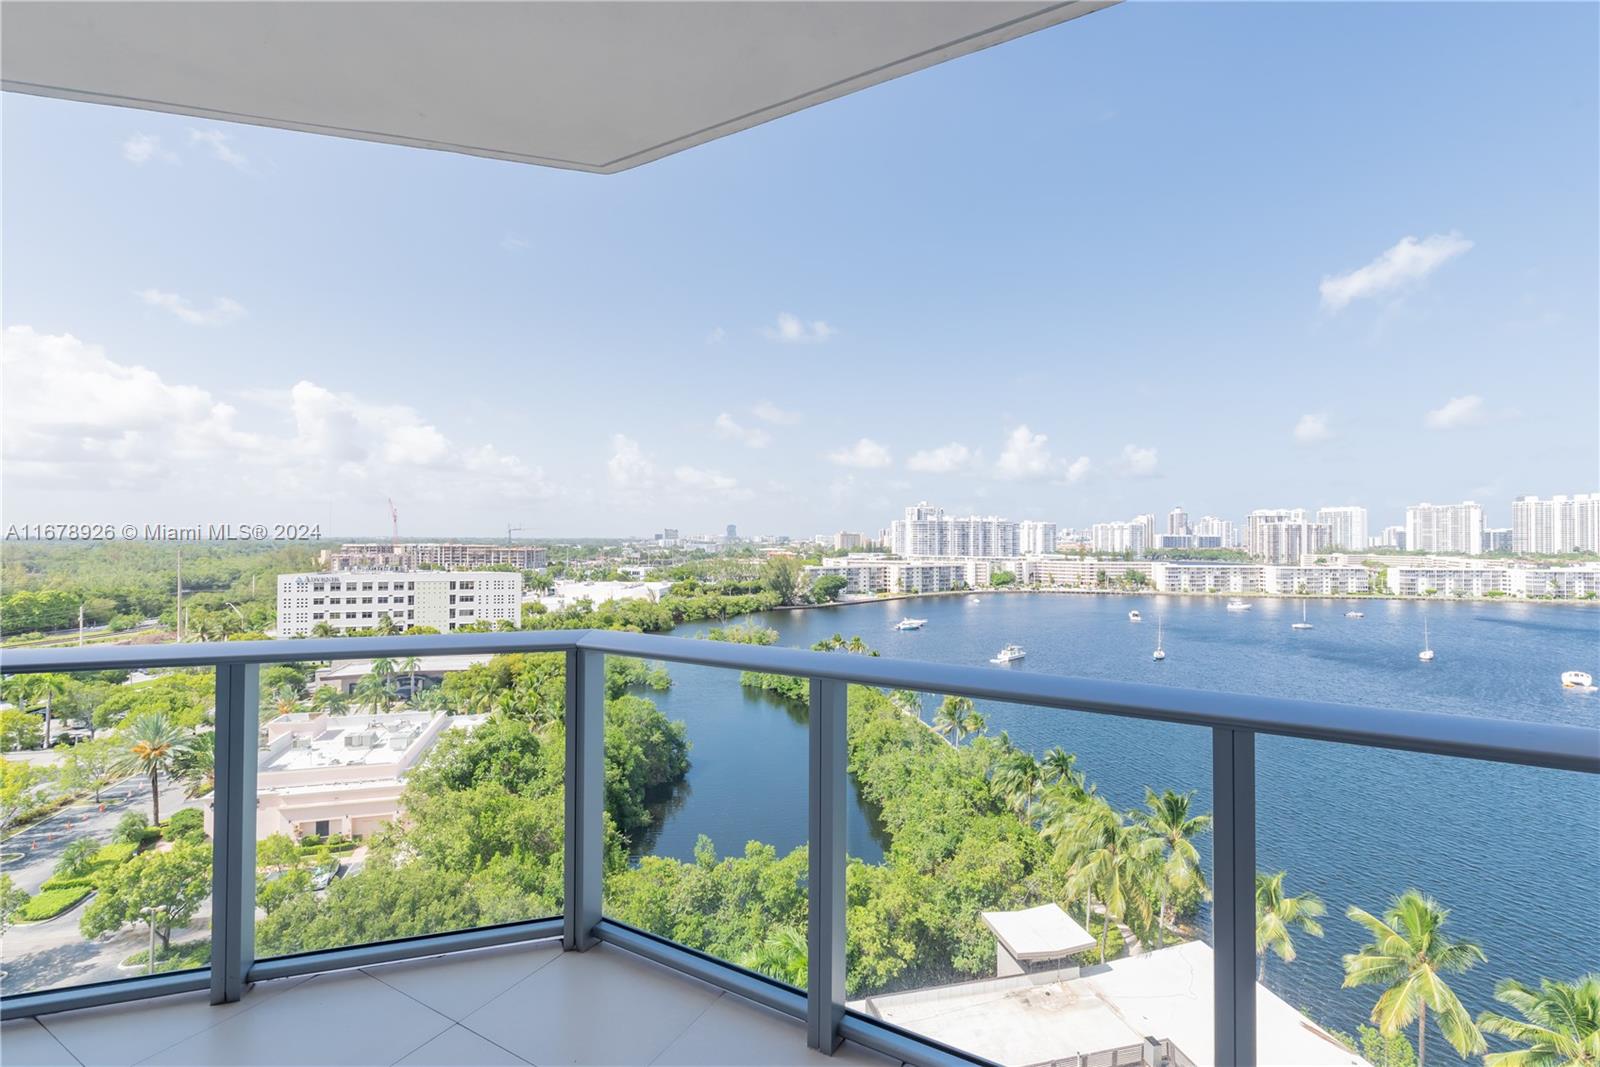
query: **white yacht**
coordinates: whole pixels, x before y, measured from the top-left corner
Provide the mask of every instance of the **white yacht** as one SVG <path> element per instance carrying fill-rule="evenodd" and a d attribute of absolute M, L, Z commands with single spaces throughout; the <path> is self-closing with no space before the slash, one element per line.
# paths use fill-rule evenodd
<path fill-rule="evenodd" d="M 1350 610 L 1345 613 L 1345 618 L 1358 619 L 1364 618 L 1364 612 L 1356 610 Z"/>
<path fill-rule="evenodd" d="M 1291 628 L 1295 630 L 1308 630 L 1314 627 L 1312 623 L 1311 625 L 1307 619 L 1307 603 L 1302 600 L 1302 620 L 1298 622 L 1293 623 Z"/>
<path fill-rule="evenodd" d="M 1564 688 L 1591 691 L 1595 690 L 1592 676 L 1586 672 L 1573 670 L 1565 672 L 1561 675 L 1561 681 Z"/>
<path fill-rule="evenodd" d="M 1418 653 L 1418 659 L 1424 662 L 1429 662 L 1434 660 L 1435 654 L 1430 645 L 1428 636 L 1427 621 L 1425 617 L 1424 622 L 1424 649 Z"/>
<path fill-rule="evenodd" d="M 1250 611 L 1252 607 L 1251 604 L 1239 598 L 1232 598 L 1227 603 L 1226 610 L 1234 612 Z"/>
<path fill-rule="evenodd" d="M 1156 661 L 1162 661 L 1166 658 L 1166 654 L 1162 646 L 1162 620 L 1158 614 L 1158 632 L 1156 648 L 1153 653 L 1153 659 Z"/>
<path fill-rule="evenodd" d="M 927 619 L 915 619 L 907 617 L 899 621 L 894 628 L 899 631 L 910 631 L 922 629 L 926 625 Z"/>
<path fill-rule="evenodd" d="M 1132 610 L 1128 612 L 1128 617 L 1130 621 L 1137 622 L 1141 621 L 1142 617 L 1140 612 L 1137 610 Z"/>
<path fill-rule="evenodd" d="M 1025 651 L 1021 646 L 1014 644 L 1009 644 L 1003 648 L 989 661 L 992 663 L 1007 664 L 1025 657 Z"/>

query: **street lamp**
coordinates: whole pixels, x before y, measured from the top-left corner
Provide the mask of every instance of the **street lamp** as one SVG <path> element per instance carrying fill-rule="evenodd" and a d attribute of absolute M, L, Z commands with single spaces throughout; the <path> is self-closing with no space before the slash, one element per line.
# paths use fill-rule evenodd
<path fill-rule="evenodd" d="M 145 917 L 150 930 L 150 939 L 147 966 L 147 974 L 152 976 L 155 972 L 156 950 L 156 925 L 155 914 L 167 910 L 162 904 L 139 909 L 139 914 Z"/>

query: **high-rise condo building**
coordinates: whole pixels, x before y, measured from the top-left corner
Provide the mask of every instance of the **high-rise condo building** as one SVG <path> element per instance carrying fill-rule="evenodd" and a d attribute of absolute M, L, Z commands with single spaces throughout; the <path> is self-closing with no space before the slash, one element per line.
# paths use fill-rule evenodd
<path fill-rule="evenodd" d="M 1402 524 L 1384 527 L 1379 543 L 1380 547 L 1392 548 L 1404 551 L 1407 547 L 1406 538 L 1406 530 Z"/>
<path fill-rule="evenodd" d="M 732 523 L 726 525 L 725 534 L 725 539 L 730 542 L 738 540 L 737 525 Z"/>
<path fill-rule="evenodd" d="M 1406 508 L 1406 549 L 1413 551 L 1456 552 L 1477 555 L 1482 553 L 1483 529 L 1482 507 L 1474 502 L 1466 501 L 1458 504 L 1436 505 L 1424 503 Z"/>
<path fill-rule="evenodd" d="M 1018 524 L 1019 542 L 1019 552 L 1024 555 L 1048 554 L 1056 552 L 1057 527 L 1055 523 L 1040 521 L 1023 521 Z"/>
<path fill-rule="evenodd" d="M 921 502 L 905 509 L 905 518 L 892 522 L 889 529 L 889 548 L 894 554 L 905 556 L 970 557 L 1011 557 L 1019 555 L 1019 523 L 992 516 L 953 517 L 945 515 L 943 509 Z"/>
<path fill-rule="evenodd" d="M 1188 515 L 1180 505 L 1168 512 L 1166 534 L 1171 535 L 1186 535 L 1194 532 L 1190 525 Z"/>
<path fill-rule="evenodd" d="M 1504 552 L 1508 553 L 1512 551 L 1513 535 L 1512 527 L 1504 528 L 1485 528 L 1483 532 L 1483 552 L 1488 553 Z"/>
<path fill-rule="evenodd" d="M 840 531 L 832 535 L 831 542 L 834 550 L 855 550 L 863 548 L 867 542 L 864 534 L 857 532 Z"/>
<path fill-rule="evenodd" d="M 464 570 L 496 566 L 513 566 L 520 570 L 541 570 L 547 566 L 547 548 L 540 546 L 519 546 L 484 543 L 345 543 L 335 550 L 322 550 L 319 562 L 329 571 L 397 570 L 404 571 L 423 569 Z"/>
<path fill-rule="evenodd" d="M 1600 552 L 1600 493 L 1557 495 L 1545 500 L 1535 496 L 1519 496 L 1512 501 L 1511 551 L 1521 553 L 1553 554 L 1572 552 Z"/>
<path fill-rule="evenodd" d="M 1324 551 L 1329 547 L 1330 527 L 1326 523 L 1311 521 L 1305 509 L 1256 509 L 1246 518 L 1245 547 L 1247 552 L 1272 564 L 1298 564 L 1302 556 Z"/>
<path fill-rule="evenodd" d="M 1157 544 L 1157 526 L 1154 514 L 1143 514 L 1135 517 L 1133 522 L 1142 528 L 1142 550 L 1147 551 Z"/>
<path fill-rule="evenodd" d="M 520 621 L 522 575 L 503 571 L 362 571 L 358 572 L 282 574 L 278 576 L 278 637 L 308 636 L 321 624 L 336 632 L 379 627 L 386 616 L 398 630 L 421 625 L 446 633 L 478 622 Z"/>
<path fill-rule="evenodd" d="M 1153 544 L 1147 537 L 1147 525 L 1140 520 L 1130 522 L 1110 522 L 1093 524 L 1091 528 L 1091 548 L 1098 553 L 1120 553 L 1127 552 L 1137 555 L 1144 554 Z"/>
<path fill-rule="evenodd" d="M 1329 548 L 1360 552 L 1369 548 L 1367 509 L 1358 506 L 1321 507 L 1317 513 L 1317 522 L 1327 524 L 1329 528 Z"/>
<path fill-rule="evenodd" d="M 1193 532 L 1196 536 L 1204 538 L 1218 537 L 1218 547 L 1231 548 L 1237 544 L 1234 521 L 1211 516 L 1204 516 L 1193 524 Z"/>

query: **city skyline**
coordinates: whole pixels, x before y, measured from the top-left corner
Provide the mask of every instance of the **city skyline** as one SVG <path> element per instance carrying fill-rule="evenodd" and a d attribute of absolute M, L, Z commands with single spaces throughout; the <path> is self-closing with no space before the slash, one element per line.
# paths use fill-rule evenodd
<path fill-rule="evenodd" d="M 1147 8 L 1126 5 L 610 179 L 8 94 L 5 99 L 6 522 L 314 521 L 333 535 L 385 535 L 393 497 L 406 536 L 617 536 L 659 530 L 872 531 L 905 500 L 939 499 L 952 514 L 1001 514 L 1075 527 L 1183 506 L 1238 522 L 1255 508 L 1365 506 L 1378 532 L 1420 501 L 1479 501 L 1488 527 L 1510 527 L 1513 497 L 1589 491 L 1595 480 L 1593 410 L 1551 418 L 1553 405 L 1600 390 L 1592 188 L 1551 175 L 1592 175 L 1597 143 L 1593 8 Z M 1002 191 L 974 160 L 1012 157 Z M 1192 169 L 1197 152 L 1227 166 Z M 1448 23 L 1453 49 L 1431 47 Z"/>

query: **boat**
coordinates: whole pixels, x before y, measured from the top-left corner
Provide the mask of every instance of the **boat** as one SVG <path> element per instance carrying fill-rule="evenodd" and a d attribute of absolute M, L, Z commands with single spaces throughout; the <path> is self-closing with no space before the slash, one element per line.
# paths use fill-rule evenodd
<path fill-rule="evenodd" d="M 1235 612 L 1248 611 L 1252 608 L 1251 604 L 1239 598 L 1232 598 L 1227 603 L 1226 610 Z"/>
<path fill-rule="evenodd" d="M 1156 647 L 1153 653 L 1153 659 L 1156 661 L 1162 661 L 1166 658 L 1166 654 L 1162 646 L 1162 620 L 1158 614 L 1158 634 Z"/>
<path fill-rule="evenodd" d="M 1292 629 L 1297 630 L 1308 630 L 1314 628 L 1306 618 L 1307 606 L 1306 602 L 1302 600 L 1302 620 L 1292 624 Z"/>
<path fill-rule="evenodd" d="M 894 628 L 899 631 L 910 631 L 922 629 L 926 625 L 927 619 L 915 619 L 907 617 L 899 621 Z"/>
<path fill-rule="evenodd" d="M 1591 675 L 1585 672 L 1575 670 L 1564 672 L 1561 676 L 1561 681 L 1564 688 L 1577 690 L 1592 691 L 1596 689 Z"/>
<path fill-rule="evenodd" d="M 1345 617 L 1348 618 L 1357 619 L 1364 618 L 1364 612 L 1356 610 L 1352 610 L 1345 613 Z"/>
<path fill-rule="evenodd" d="M 1141 613 L 1137 610 L 1132 610 L 1128 612 L 1128 617 L 1130 621 L 1137 622 L 1141 621 L 1142 619 Z"/>
<path fill-rule="evenodd" d="M 1021 646 L 1014 644 L 1008 644 L 994 657 L 990 661 L 991 663 L 1006 664 L 1025 658 L 1026 652 Z"/>
<path fill-rule="evenodd" d="M 1424 662 L 1429 662 L 1434 659 L 1435 654 L 1430 645 L 1428 636 L 1427 621 L 1425 617 L 1424 622 L 1424 649 L 1418 653 L 1418 659 Z"/>
<path fill-rule="evenodd" d="M 969 601 L 974 602 L 980 602 L 981 598 L 977 595 L 973 595 L 969 597 Z"/>

